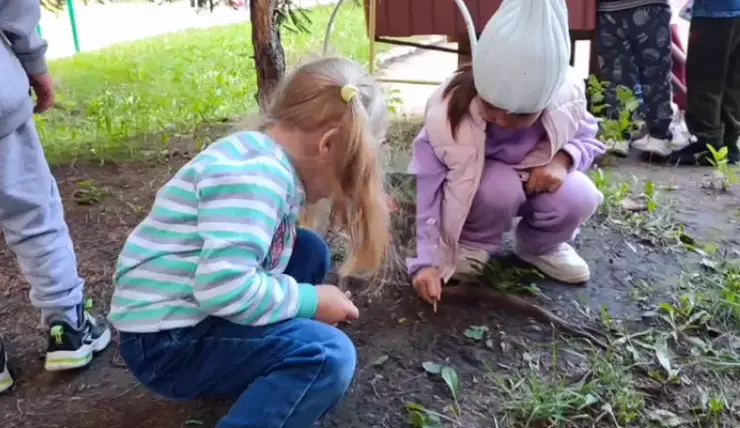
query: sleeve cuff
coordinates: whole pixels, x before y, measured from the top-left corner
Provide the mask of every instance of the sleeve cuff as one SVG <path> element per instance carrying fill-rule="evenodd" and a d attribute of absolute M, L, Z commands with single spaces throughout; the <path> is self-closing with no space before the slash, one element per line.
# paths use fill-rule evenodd
<path fill-rule="evenodd" d="M 28 75 L 31 76 L 46 74 L 48 70 L 46 61 L 43 55 L 39 57 L 32 60 L 27 60 L 22 63 L 22 66 Z"/>
<path fill-rule="evenodd" d="M 298 290 L 299 304 L 296 316 L 298 318 L 313 318 L 316 312 L 318 304 L 318 296 L 314 285 L 305 283 L 298 283 Z"/>
<path fill-rule="evenodd" d="M 570 157 L 572 162 L 569 171 L 573 171 L 579 169 L 581 162 L 581 154 L 579 150 L 569 143 L 564 146 L 561 150 L 565 153 Z"/>

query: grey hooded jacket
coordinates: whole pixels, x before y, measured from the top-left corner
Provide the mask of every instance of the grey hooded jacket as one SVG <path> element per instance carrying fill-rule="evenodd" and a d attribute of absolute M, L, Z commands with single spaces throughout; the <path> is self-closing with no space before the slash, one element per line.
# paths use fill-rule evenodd
<path fill-rule="evenodd" d="M 32 117 L 33 105 L 29 92 L 29 76 L 42 74 L 47 72 L 45 57 L 47 43 L 36 33 L 36 27 L 40 19 L 40 0 L 0 0 L 0 139 L 18 128 Z"/>

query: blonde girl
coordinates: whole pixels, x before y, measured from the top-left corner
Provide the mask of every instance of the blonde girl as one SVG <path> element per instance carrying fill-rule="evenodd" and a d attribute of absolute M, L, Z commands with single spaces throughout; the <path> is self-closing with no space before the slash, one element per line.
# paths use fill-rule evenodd
<path fill-rule="evenodd" d="M 150 214 L 130 235 L 119 258 L 109 320 L 120 332 L 120 353 L 137 379 L 157 394 L 176 400 L 190 400 L 202 397 L 224 396 L 237 398 L 230 412 L 219 421 L 218 428 L 275 427 L 295 428 L 312 426 L 341 399 L 353 376 L 356 360 L 355 348 L 347 336 L 332 325 L 359 317 L 358 310 L 341 290 L 322 283 L 330 267 L 329 247 L 317 234 L 295 226 L 302 207 L 328 197 L 332 202 L 332 220 L 349 234 L 352 252 L 344 271 L 371 270 L 379 265 L 388 245 L 388 217 L 376 153 L 386 129 L 386 104 L 377 83 L 356 63 L 340 58 L 325 58 L 305 64 L 286 77 L 266 111 L 261 132 L 242 132 L 217 141 L 188 163 L 159 191 Z"/>

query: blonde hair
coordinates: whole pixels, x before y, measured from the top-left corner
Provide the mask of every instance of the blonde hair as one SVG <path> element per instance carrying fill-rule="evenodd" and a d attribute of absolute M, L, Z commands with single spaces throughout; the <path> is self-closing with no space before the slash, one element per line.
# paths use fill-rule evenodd
<path fill-rule="evenodd" d="M 333 174 L 330 222 L 349 237 L 350 255 L 341 270 L 342 274 L 374 270 L 380 267 L 389 245 L 390 237 L 390 223 L 379 152 L 380 146 L 388 127 L 386 101 L 378 84 L 360 65 L 348 59 L 337 57 L 327 57 L 305 63 L 284 79 L 275 91 L 273 101 L 266 107 L 263 125 L 280 124 L 309 132 L 335 127 L 341 144 L 332 146 L 332 160 Z"/>

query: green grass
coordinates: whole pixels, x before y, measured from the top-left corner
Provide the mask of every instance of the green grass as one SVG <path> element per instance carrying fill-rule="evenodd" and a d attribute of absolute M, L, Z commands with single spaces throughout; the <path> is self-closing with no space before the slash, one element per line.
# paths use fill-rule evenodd
<path fill-rule="evenodd" d="M 50 62 L 50 69 L 57 86 L 57 108 L 37 118 L 38 127 L 49 161 L 54 164 L 93 159 L 100 161 L 136 159 L 144 148 L 149 152 L 165 146 L 174 136 L 187 135 L 200 127 L 243 115 L 255 109 L 256 84 L 250 24 L 244 23 L 206 29 L 190 30 L 123 44 Z M 362 8 L 346 4 L 336 20 L 331 44 L 336 53 L 350 57 L 367 65 L 369 49 Z M 312 22 L 309 33 L 283 32 L 283 42 L 289 66 L 320 51 L 331 7 L 316 7 L 309 11 Z M 389 46 L 377 45 L 381 52 Z"/>

